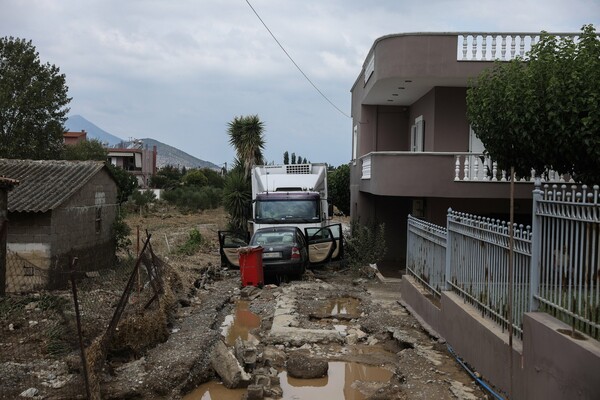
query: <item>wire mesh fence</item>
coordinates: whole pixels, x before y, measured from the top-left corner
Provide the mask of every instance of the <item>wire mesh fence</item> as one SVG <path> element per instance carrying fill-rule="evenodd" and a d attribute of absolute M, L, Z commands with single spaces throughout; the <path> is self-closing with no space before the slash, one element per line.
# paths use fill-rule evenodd
<path fill-rule="evenodd" d="M 144 246 L 137 259 L 132 258 L 116 263 L 113 268 L 88 272 L 73 259 L 70 264 L 48 269 L 37 267 L 35 262 L 8 250 L 6 258 L 6 293 L 0 300 L 0 399 L 27 397 L 57 399 L 102 398 L 100 383 L 102 375 L 107 373 L 107 357 L 130 359 L 169 336 L 167 320 L 174 297 L 170 285 L 165 285 L 165 279 L 171 282 L 176 278 L 167 264 L 153 253 L 149 235 L 147 235 Z M 52 274 L 62 274 L 62 281 L 71 282 L 58 290 L 46 290 Z"/>

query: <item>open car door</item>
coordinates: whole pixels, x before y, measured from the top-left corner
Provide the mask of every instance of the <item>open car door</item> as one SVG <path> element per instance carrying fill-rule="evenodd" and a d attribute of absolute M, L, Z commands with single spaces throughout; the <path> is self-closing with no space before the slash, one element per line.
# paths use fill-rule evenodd
<path fill-rule="evenodd" d="M 240 247 L 244 247 L 248 245 L 248 241 L 240 236 L 240 235 L 230 231 L 218 231 L 220 249 L 219 247 L 221 258 L 221 266 L 226 267 L 239 268 L 239 255 L 238 250 Z"/>
<path fill-rule="evenodd" d="M 331 257 L 331 261 L 337 261 L 342 259 L 344 255 L 344 246 L 343 241 L 342 224 L 333 224 L 325 227 L 325 228 L 329 228 L 332 233 L 334 239 L 336 244 L 336 248 L 333 253 Z"/>
<path fill-rule="evenodd" d="M 320 264 L 328 262 L 332 259 L 333 254 L 336 252 L 337 248 L 336 240 L 335 240 L 333 232 L 327 227 L 323 228 L 304 228 L 306 239 L 307 239 L 309 260 L 310 264 Z"/>

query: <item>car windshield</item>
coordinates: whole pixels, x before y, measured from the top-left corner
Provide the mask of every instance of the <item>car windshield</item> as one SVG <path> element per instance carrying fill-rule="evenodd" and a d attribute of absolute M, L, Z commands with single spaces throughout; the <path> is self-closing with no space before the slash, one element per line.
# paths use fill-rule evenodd
<path fill-rule="evenodd" d="M 276 232 L 269 231 L 265 232 L 256 232 L 253 237 L 251 243 L 253 245 L 283 245 L 290 244 L 290 245 L 294 243 L 294 236 L 292 232 L 288 231 L 280 232 Z"/>
<path fill-rule="evenodd" d="M 284 219 L 319 220 L 318 200 L 282 200 L 278 201 L 256 201 L 256 219 L 273 219 L 280 220 Z"/>

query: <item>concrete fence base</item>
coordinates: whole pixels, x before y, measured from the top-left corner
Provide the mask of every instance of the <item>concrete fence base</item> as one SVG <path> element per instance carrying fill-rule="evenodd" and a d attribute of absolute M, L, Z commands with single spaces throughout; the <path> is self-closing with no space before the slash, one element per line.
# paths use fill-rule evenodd
<path fill-rule="evenodd" d="M 404 276 L 401 288 L 402 301 L 422 320 L 447 341 L 457 355 L 473 368 L 504 397 L 512 399 L 600 399 L 600 342 L 588 337 L 580 341 L 558 331 L 570 329 L 567 325 L 545 313 L 526 313 L 523 322 L 523 342 L 513 338 L 512 350 L 508 342 L 508 332 L 502 330 L 493 321 L 483 318 L 476 308 L 466 303 L 455 293 L 448 291 L 443 292 L 439 306 L 429 300 L 429 296 L 411 276 Z"/>

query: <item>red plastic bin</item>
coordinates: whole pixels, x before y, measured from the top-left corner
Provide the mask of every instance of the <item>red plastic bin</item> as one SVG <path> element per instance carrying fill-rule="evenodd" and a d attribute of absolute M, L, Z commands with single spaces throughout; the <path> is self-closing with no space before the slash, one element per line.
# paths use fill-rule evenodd
<path fill-rule="evenodd" d="M 250 286 L 261 287 L 264 283 L 264 277 L 262 261 L 262 256 L 263 248 L 260 246 L 254 246 L 250 247 L 244 247 L 239 249 L 239 261 L 242 285 L 242 287 Z"/>

